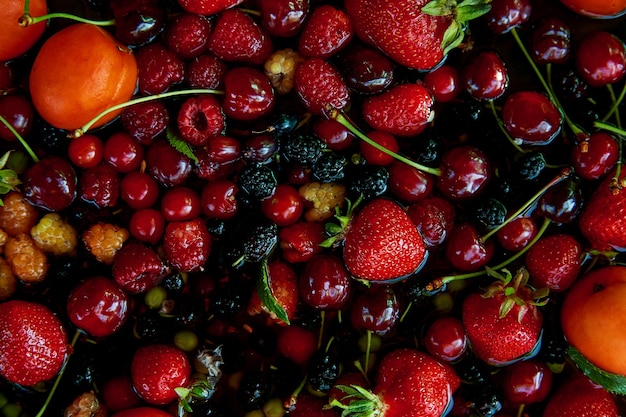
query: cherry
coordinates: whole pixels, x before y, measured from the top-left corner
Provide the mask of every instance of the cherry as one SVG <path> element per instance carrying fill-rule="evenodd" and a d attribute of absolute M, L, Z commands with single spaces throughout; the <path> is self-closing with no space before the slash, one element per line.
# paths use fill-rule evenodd
<path fill-rule="evenodd" d="M 259 70 L 249 67 L 240 66 L 230 69 L 226 74 L 224 78 L 224 98 L 222 105 L 225 114 L 233 119 L 244 121 L 255 120 L 267 115 L 272 111 L 275 103 L 275 95 L 274 90 L 268 78 Z"/>
<path fill-rule="evenodd" d="M 137 407 L 141 404 L 142 401 L 136 393 L 133 387 L 130 375 L 124 375 L 113 376 L 104 381 L 104 383 L 99 388 L 99 394 L 108 411 L 115 412 L 132 408 Z"/>
<path fill-rule="evenodd" d="M 368 164 L 384 166 L 388 165 L 396 159 L 392 156 L 379 150 L 371 145 L 361 140 L 360 147 L 361 155 L 364 157 Z M 392 134 L 381 131 L 373 131 L 368 133 L 368 137 L 373 141 L 391 151 L 397 153 L 399 149 L 399 145 L 397 139 Z"/>
<path fill-rule="evenodd" d="M 300 219 L 303 211 L 303 199 L 295 188 L 286 184 L 279 184 L 272 195 L 261 202 L 261 209 L 264 215 L 279 226 L 285 226 L 293 224 Z"/>
<path fill-rule="evenodd" d="M 165 227 L 165 220 L 161 211 L 154 209 L 145 208 L 134 211 L 129 222 L 129 232 L 137 240 L 155 245 L 159 243 L 164 233 Z"/>
<path fill-rule="evenodd" d="M 420 232 L 427 247 L 432 248 L 436 247 L 442 244 L 447 238 L 452 229 L 456 215 L 455 210 L 451 203 L 447 200 L 440 197 L 429 197 L 409 205 L 407 209 L 407 214 Z"/>
<path fill-rule="evenodd" d="M 424 337 L 424 346 L 429 353 L 440 360 L 447 362 L 454 362 L 460 359 L 464 355 L 468 348 L 468 339 L 462 321 L 457 318 L 450 316 L 442 316 L 434 320 L 429 326 Z"/>
<path fill-rule="evenodd" d="M 454 66 L 443 64 L 434 70 L 425 74 L 423 81 L 424 85 L 431 91 L 436 102 L 447 102 L 456 98 L 460 90 L 460 77 L 457 70 Z"/>
<path fill-rule="evenodd" d="M 572 164 L 576 172 L 582 179 L 589 180 L 595 180 L 600 178 L 612 170 L 619 158 L 619 146 L 617 141 L 614 136 L 605 132 L 594 132 L 587 137 L 572 148 L 571 158 Z"/>
<path fill-rule="evenodd" d="M 27 201 L 34 206 L 50 211 L 59 211 L 69 207 L 76 197 L 77 181 L 76 175 L 70 163 L 66 160 L 56 156 L 50 155 L 40 160 L 36 163 L 28 168 L 23 175 L 23 193 Z"/>
<path fill-rule="evenodd" d="M 149 145 L 160 135 L 165 132 L 169 123 L 169 113 L 162 101 L 151 101 L 137 104 L 127 107 L 122 111 L 121 118 L 123 125 L 127 132 L 136 140 L 145 145 Z"/>
<path fill-rule="evenodd" d="M 14 71 L 12 66 L 9 61 L 5 61 L 0 64 L 0 94 L 8 94 L 13 87 L 14 77 Z"/>
<path fill-rule="evenodd" d="M 507 223 L 496 232 L 496 236 L 501 246 L 505 249 L 511 251 L 518 251 L 526 247 L 531 240 L 536 236 L 538 230 L 535 220 L 529 217 L 519 217 Z"/>
<path fill-rule="evenodd" d="M 138 1 L 116 0 L 111 0 L 109 4 L 115 19 L 115 34 L 118 39 L 128 45 L 137 46 L 149 43 L 158 36 L 163 29 L 165 21 L 165 13 L 158 0 L 144 0 Z"/>
<path fill-rule="evenodd" d="M 207 182 L 201 191 L 200 200 L 202 212 L 209 218 L 213 218 L 223 220 L 227 220 L 233 217 L 238 211 L 239 207 L 236 195 L 238 191 L 238 186 L 233 182 L 225 179 Z"/>
<path fill-rule="evenodd" d="M 187 59 L 194 58 L 207 50 L 209 36 L 212 28 L 210 20 L 203 16 L 193 13 L 183 12 L 175 17 L 168 24 L 164 34 L 164 40 L 167 47 L 172 51 L 182 58 Z"/>
<path fill-rule="evenodd" d="M 223 88 L 224 78 L 227 71 L 227 67 L 225 63 L 218 58 L 211 54 L 205 53 L 187 61 L 184 78 L 185 82 L 191 87 L 195 88 L 218 89 Z"/>
<path fill-rule="evenodd" d="M 565 63 L 569 59 L 571 47 L 571 35 L 570 30 L 566 23 L 560 19 L 553 17 L 548 17 L 541 20 L 536 26 L 533 31 L 531 53 L 535 62 L 542 64 L 551 63 L 555 63 L 560 64 Z"/>
<path fill-rule="evenodd" d="M 423 199 L 431 194 L 435 184 L 435 177 L 408 165 L 400 161 L 394 160 L 387 168 L 389 172 L 389 181 L 388 186 L 391 193 L 400 200 L 410 203 Z"/>
<path fill-rule="evenodd" d="M 597 31 L 589 34 L 579 43 L 575 56 L 576 69 L 580 75 L 589 85 L 597 87 L 615 83 L 622 79 L 626 73 L 626 45 L 617 37 L 609 32 L 601 31 Z"/>
<path fill-rule="evenodd" d="M 381 92 L 391 85 L 395 78 L 394 65 L 387 57 L 376 50 L 371 48 L 359 45 L 347 51 L 343 60 L 342 71 L 345 77 L 345 81 L 349 88 L 359 93 L 368 94 L 373 94 Z"/>
<path fill-rule="evenodd" d="M 320 223 L 314 223 L 305 221 L 301 221 L 292 225 L 281 228 L 279 232 L 279 245 L 281 249 L 283 258 L 290 263 L 306 262 L 322 250 L 321 244 L 325 238 L 324 226 Z"/>
<path fill-rule="evenodd" d="M 562 117 L 560 111 L 546 95 L 535 91 L 521 91 L 510 95 L 507 99 L 502 110 L 502 121 L 506 129 L 516 142 L 537 145 L 545 145 L 551 142 L 557 135 L 561 128 Z"/>
<path fill-rule="evenodd" d="M 164 194 L 161 201 L 161 211 L 165 220 L 169 222 L 190 220 L 201 214 L 201 205 L 200 198 L 197 192 L 190 188 L 181 186 L 168 189 Z"/>
<path fill-rule="evenodd" d="M 557 223 L 568 223 L 574 220 L 577 216 L 582 208 L 583 196 L 580 188 L 578 178 L 571 176 L 565 180 L 562 181 L 548 189 L 540 198 L 537 205 L 536 213 L 549 219 Z"/>
<path fill-rule="evenodd" d="M 259 2 L 258 6 L 261 17 L 261 23 L 263 28 L 267 31 L 270 36 L 283 37 L 290 37 L 296 35 L 300 30 L 309 13 L 309 0 L 274 0 L 270 1 Z"/>
<path fill-rule="evenodd" d="M 98 337 L 108 336 L 116 332 L 126 321 L 130 312 L 129 299 L 125 291 L 111 279 L 100 276 L 91 276 L 74 287 L 67 300 L 67 310 L 70 321 L 77 327 L 84 330 L 93 336 Z"/>
<path fill-rule="evenodd" d="M 482 151 L 477 148 L 470 146 L 462 146 L 451 149 L 443 155 L 441 167 L 441 174 L 437 180 L 437 188 L 447 197 L 454 200 L 465 199 L 474 196 L 482 190 L 488 182 L 491 176 L 491 170 L 489 161 Z"/>
<path fill-rule="evenodd" d="M 148 147 L 145 157 L 146 162 L 149 173 L 162 185 L 169 187 L 182 184 L 190 175 L 192 171 L 192 162 L 188 157 L 177 151 L 167 143 L 162 141 L 157 141 Z"/>
<path fill-rule="evenodd" d="M 241 142 L 233 137 L 220 135 L 216 136 L 210 137 L 205 145 L 205 149 L 208 158 L 215 162 L 224 163 L 234 162 L 242 156 Z"/>
<path fill-rule="evenodd" d="M 487 21 L 487 25 L 495 34 L 503 34 L 527 22 L 530 18 L 532 7 L 529 0 L 500 0 L 492 2 L 491 8 L 485 16 Z"/>
<path fill-rule="evenodd" d="M 266 163 L 271 162 L 273 158 L 278 152 L 278 141 L 275 136 L 268 134 L 259 134 L 249 137 L 245 142 L 242 153 L 244 158 L 250 161 L 258 163 Z"/>
<path fill-rule="evenodd" d="M 238 165 L 236 161 L 230 162 L 218 162 L 212 159 L 212 158 L 209 154 L 209 149 L 203 146 L 203 147 L 195 149 L 195 155 L 198 159 L 193 168 L 197 176 L 202 179 L 208 181 L 213 181 L 213 180 L 226 177 L 234 172 Z"/>
<path fill-rule="evenodd" d="M 498 98 L 507 90 L 509 83 L 508 71 L 499 54 L 491 50 L 485 50 L 474 54 L 464 68 L 462 73 L 463 79 L 462 81 L 465 89 L 473 98 L 480 100 L 493 100 Z"/>
<path fill-rule="evenodd" d="M 34 108 L 30 101 L 23 94 L 11 94 L 4 96 L 0 96 L 0 114 L 17 132 L 20 136 L 25 137 L 31 132 L 34 119 Z M 16 141 L 17 139 L 13 133 L 6 127 L 4 123 L 0 123 L 0 138 L 6 141 Z"/>
<path fill-rule="evenodd" d="M 80 198 L 84 201 L 94 204 L 99 208 L 113 207 L 116 206 L 120 192 L 120 180 L 116 171 L 108 164 L 102 163 L 94 167 L 88 169 L 84 171 L 79 180 L 79 192 Z"/>
<path fill-rule="evenodd" d="M 529 359 L 529 360 L 517 362 L 505 368 L 505 374 L 503 388 L 504 393 L 507 399 L 516 405 L 537 403 L 546 399 L 552 387 L 552 371 L 545 363 L 535 359 Z"/>
<path fill-rule="evenodd" d="M 104 143 L 104 160 L 118 172 L 123 173 L 127 173 L 138 169 L 144 156 L 144 147 L 128 134 L 123 132 L 118 132 L 111 135 Z"/>
<path fill-rule="evenodd" d="M 447 261 L 456 269 L 460 271 L 474 271 L 484 266 L 492 257 L 494 250 L 494 246 L 491 240 L 482 240 L 474 226 L 467 222 L 463 222 L 454 226 L 451 231 L 445 249 L 445 256 Z"/>
<path fill-rule="evenodd" d="M 138 171 L 133 171 L 122 177 L 120 184 L 120 194 L 122 199 L 133 209 L 138 210 L 148 208 L 155 204 L 159 197 L 159 188 L 157 182 L 153 177 L 146 173 Z"/>
<path fill-rule="evenodd" d="M 350 317 L 351 323 L 354 329 L 359 330 L 366 330 L 378 335 L 384 335 L 390 331 L 395 325 L 400 315 L 400 304 L 395 292 L 391 286 L 382 285 L 374 285 L 368 288 L 363 292 L 358 294 L 351 304 Z"/>
<path fill-rule="evenodd" d="M 350 298 L 352 290 L 352 279 L 345 267 L 341 258 L 333 254 L 325 254 L 314 255 L 311 259 L 306 262 L 304 269 L 299 279 L 299 292 L 301 299 L 309 305 L 317 309 L 324 310 L 337 310 L 342 308 L 346 305 Z"/>
<path fill-rule="evenodd" d="M 348 148 L 352 143 L 355 138 L 354 134 L 341 124 L 334 120 L 323 118 L 316 118 L 312 127 L 313 132 L 318 136 L 323 139 L 329 149 L 339 151 Z"/>
<path fill-rule="evenodd" d="M 78 167 L 84 169 L 95 167 L 102 162 L 104 155 L 104 145 L 102 141 L 98 136 L 91 134 L 85 134 L 72 140 L 68 147 L 68 156 L 71 162 Z"/>
<path fill-rule="evenodd" d="M 279 334 L 277 342 L 279 352 L 287 358 L 299 365 L 304 367 L 307 365 L 310 358 L 317 349 L 317 339 L 315 333 L 305 329 L 296 325 L 291 325 L 283 328 Z"/>

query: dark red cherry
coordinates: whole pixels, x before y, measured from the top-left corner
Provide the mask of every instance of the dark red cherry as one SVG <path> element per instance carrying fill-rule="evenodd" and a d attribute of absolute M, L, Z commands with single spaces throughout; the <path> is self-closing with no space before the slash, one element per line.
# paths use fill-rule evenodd
<path fill-rule="evenodd" d="M 162 141 L 157 141 L 148 147 L 145 157 L 148 172 L 163 186 L 170 187 L 182 184 L 191 174 L 193 165 L 191 160 L 186 156 L 179 152 L 167 143 Z"/>
<path fill-rule="evenodd" d="M 394 80 L 395 74 L 395 66 L 387 57 L 376 50 L 365 46 L 357 46 L 348 50 L 343 60 L 342 71 L 347 85 L 351 89 L 359 93 L 368 94 L 373 94 L 381 92 L 391 85 Z"/>
<path fill-rule="evenodd" d="M 316 118 L 312 125 L 313 132 L 322 139 L 323 139 L 329 149 L 339 151 L 345 149 L 350 146 L 355 138 L 354 134 L 345 127 L 336 121 L 331 119 L 321 118 Z"/>
<path fill-rule="evenodd" d="M 493 100 L 499 97 L 505 92 L 508 87 L 509 83 L 508 71 L 503 61 L 495 51 L 489 50 L 485 50 L 476 53 L 471 57 L 468 63 L 463 70 L 463 85 L 468 94 L 478 100 Z"/>
<path fill-rule="evenodd" d="M 266 163 L 271 161 L 278 151 L 278 141 L 275 136 L 268 134 L 258 134 L 247 139 L 243 147 L 242 153 L 245 159 L 258 163 Z"/>
<path fill-rule="evenodd" d="M 332 254 L 317 254 L 308 260 L 302 273 L 299 279 L 299 293 L 302 300 L 312 307 L 322 310 L 337 310 L 343 308 L 350 299 L 352 288 L 352 279 L 345 267 L 341 258 Z"/>
<path fill-rule="evenodd" d="M 429 326 L 424 337 L 424 346 L 429 353 L 439 359 L 446 362 L 453 362 L 458 360 L 464 355 L 468 348 L 468 340 L 463 323 L 460 319 L 450 316 L 443 316 L 434 320 Z"/>
<path fill-rule="evenodd" d="M 208 157 L 213 161 L 220 163 L 225 163 L 234 162 L 242 156 L 242 147 L 240 141 L 232 137 L 228 136 L 218 135 L 210 138 L 204 147 Z"/>
<path fill-rule="evenodd" d="M 505 375 L 503 387 L 506 398 L 515 405 L 530 404 L 540 402 L 546 399 L 552 387 L 552 372 L 546 363 L 535 359 L 523 361 L 519 361 L 505 368 Z"/>
<path fill-rule="evenodd" d="M 560 111 L 546 95 L 535 91 L 521 91 L 510 95 L 507 99 L 502 110 L 502 121 L 506 129 L 515 141 L 524 144 L 545 145 L 551 142 L 557 135 L 561 128 L 562 119 Z"/>
<path fill-rule="evenodd" d="M 121 173 L 127 173 L 139 169 L 144 156 L 144 147 L 127 133 L 123 132 L 118 132 L 111 135 L 106 141 L 104 145 L 104 160 L 116 170 Z"/>
<path fill-rule="evenodd" d="M 393 288 L 389 286 L 381 284 L 377 284 L 368 288 L 363 292 L 357 295 L 351 304 L 350 318 L 353 329 L 370 331 L 379 335 L 383 335 L 387 333 L 395 326 L 400 315 L 400 308 L 399 301 Z"/>
<path fill-rule="evenodd" d="M 111 279 L 101 276 L 92 276 L 79 283 L 71 292 L 67 301 L 67 310 L 70 321 L 77 327 L 96 337 L 108 336 L 120 329 L 127 319 L 130 312 L 128 295 L 116 282 Z"/>
<path fill-rule="evenodd" d="M 487 25 L 495 34 L 502 34 L 507 32 L 516 27 L 518 27 L 528 21 L 530 17 L 532 8 L 530 0 L 499 0 L 491 2 L 491 9 L 485 16 L 487 21 Z"/>
<path fill-rule="evenodd" d="M 120 188 L 120 196 L 131 208 L 138 210 L 148 208 L 154 205 L 157 201 L 159 197 L 159 188 L 157 182 L 153 177 L 146 173 L 138 171 L 134 171 L 127 174 L 121 179 Z"/>
<path fill-rule="evenodd" d="M 269 114 L 273 108 L 275 103 L 275 95 L 274 90 L 268 78 L 260 71 L 254 68 L 241 66 L 233 68 L 226 73 L 224 80 L 224 97 L 222 105 L 225 114 L 233 119 L 244 121 L 255 120 Z"/>
<path fill-rule="evenodd" d="M 57 212 L 67 208 L 74 200 L 77 194 L 77 178 L 74 170 L 68 161 L 59 157 L 50 155 L 42 159 L 27 169 L 23 176 L 23 183 L 22 187 L 23 193 L 27 201 L 33 205 L 49 211 Z"/>
<path fill-rule="evenodd" d="M 261 202 L 261 209 L 264 215 L 279 226 L 285 226 L 290 225 L 298 221 L 302 215 L 304 203 L 297 189 L 287 184 L 279 184 L 272 195 Z"/>
<path fill-rule="evenodd" d="M 568 223 L 574 220 L 581 210 L 583 201 L 583 194 L 577 177 L 572 176 L 549 188 L 540 198 L 537 205 L 536 213 L 541 216 L 544 216 L 556 223 Z"/>
<path fill-rule="evenodd" d="M 615 165 L 619 158 L 619 146 L 617 141 L 614 136 L 605 132 L 594 132 L 588 137 L 581 141 L 572 148 L 571 161 L 577 175 L 586 180 L 595 180 L 600 178 L 609 172 Z"/>
<path fill-rule="evenodd" d="M 300 30 L 309 12 L 309 0 L 271 0 L 269 1 L 262 1 L 258 3 L 259 10 L 261 15 L 261 23 L 263 28 L 267 31 L 269 35 L 277 37 L 290 37 L 296 35 Z"/>
<path fill-rule="evenodd" d="M 454 226 L 451 231 L 445 249 L 445 255 L 448 262 L 456 269 L 460 271 L 474 271 L 484 266 L 492 257 L 494 250 L 493 242 L 490 240 L 483 241 L 479 235 L 475 227 L 469 223 L 461 223 Z"/>
<path fill-rule="evenodd" d="M 462 146 L 451 149 L 443 155 L 441 167 L 441 174 L 437 180 L 437 187 L 448 198 L 457 200 L 464 199 L 474 196 L 480 192 L 488 182 L 491 176 L 491 170 L 489 161 L 482 151 L 477 148 L 470 146 Z"/>
<path fill-rule="evenodd" d="M 23 94 L 11 94 L 4 96 L 0 95 L 0 114 L 17 132 L 20 136 L 25 137 L 31 132 L 34 119 L 34 108 L 30 101 Z M 16 141 L 17 139 L 11 131 L 6 127 L 4 123 L 0 123 L 0 138 L 6 141 Z"/>
<path fill-rule="evenodd" d="M 533 31 L 531 53 L 535 62 L 540 64 L 555 63 L 564 63 L 569 59 L 571 48 L 571 35 L 570 30 L 566 23 L 555 17 L 546 17 L 537 24 Z"/>
<path fill-rule="evenodd" d="M 5 61 L 0 64 L 0 94 L 8 94 L 13 87 L 14 79 L 14 70 L 11 63 L 9 61 Z"/>
<path fill-rule="evenodd" d="M 239 187 L 233 182 L 228 180 L 223 179 L 207 182 L 204 186 L 201 192 L 201 207 L 202 211 L 208 218 L 213 219 L 227 220 L 233 217 L 238 212 L 239 206 L 236 196 Z"/>
<path fill-rule="evenodd" d="M 368 164 L 384 166 L 388 165 L 396 159 L 388 154 L 383 152 L 371 145 L 361 140 L 360 147 L 361 155 L 364 157 Z M 396 138 L 392 134 L 382 131 L 376 130 L 368 133 L 368 137 L 373 141 L 385 148 L 396 153 L 399 151 L 399 144 Z"/>
<path fill-rule="evenodd" d="M 161 211 L 165 220 L 169 222 L 190 220 L 200 215 L 201 209 L 200 197 L 196 191 L 188 187 L 179 186 L 168 189 L 163 195 L 161 202 Z"/>
<path fill-rule="evenodd" d="M 453 100 L 459 93 L 461 86 L 459 73 L 455 67 L 451 65 L 444 64 L 433 70 L 425 74 L 423 81 L 425 86 L 431 91 L 436 102 L 447 102 Z"/>
<path fill-rule="evenodd" d="M 71 162 L 78 167 L 84 169 L 95 167 L 102 162 L 104 155 L 104 145 L 102 141 L 98 136 L 91 134 L 85 134 L 77 138 L 72 139 L 68 147 L 68 156 Z"/>
<path fill-rule="evenodd" d="M 430 195 L 436 182 L 435 177 L 431 175 L 408 165 L 401 161 L 394 160 L 387 168 L 389 173 L 389 180 L 388 187 L 392 194 L 401 201 L 409 203 L 423 199 Z"/>
<path fill-rule="evenodd" d="M 137 46 L 145 44 L 153 40 L 162 30 L 165 22 L 165 13 L 158 0 L 142 0 L 138 1 L 116 0 L 111 0 L 109 3 L 115 19 L 115 34 L 118 39 L 128 45 Z"/>
<path fill-rule="evenodd" d="M 496 234 L 498 241 L 503 248 L 510 251 L 518 251 L 526 247 L 531 240 L 537 235 L 537 226 L 535 220 L 529 217 L 520 217 L 511 221 L 502 227 Z"/>
<path fill-rule="evenodd" d="M 446 199 L 440 197 L 432 196 L 409 205 L 407 209 L 407 213 L 420 232 L 427 247 L 432 248 L 441 245 L 447 238 L 454 224 L 456 213 L 454 206 Z"/>
<path fill-rule="evenodd" d="M 623 41 L 611 33 L 604 31 L 596 31 L 587 35 L 579 44 L 575 54 L 575 61 L 577 70 L 586 82 L 592 86 L 598 87 L 617 82 L 623 78 L 626 73 L 626 47 Z"/>
<path fill-rule="evenodd" d="M 159 243 L 164 233 L 166 223 L 161 211 L 154 209 L 147 208 L 138 210 L 133 213 L 129 222 L 129 231 L 132 236 L 139 241 L 155 245 Z"/>

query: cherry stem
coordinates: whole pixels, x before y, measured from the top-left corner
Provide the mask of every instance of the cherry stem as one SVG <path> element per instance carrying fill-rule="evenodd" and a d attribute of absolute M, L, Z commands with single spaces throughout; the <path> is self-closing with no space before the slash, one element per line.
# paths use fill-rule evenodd
<path fill-rule="evenodd" d="M 0 120 L 18 140 L 22 145 L 35 163 L 39 162 L 39 159 L 23 137 L 17 132 L 14 128 L 4 117 L 0 115 Z"/>
<path fill-rule="evenodd" d="M 57 389 L 64 374 L 64 372 L 69 361 L 71 354 L 72 353 L 68 353 L 68 356 L 50 390 L 44 403 L 38 412 L 34 417 L 42 417 L 51 401 Z M 73 348 L 78 340 L 79 336 L 83 333 L 80 329 L 77 329 L 70 343 L 71 348 Z"/>
<path fill-rule="evenodd" d="M 366 335 L 367 341 L 366 339 L 366 344 L 365 359 L 364 368 L 365 374 L 369 374 L 369 364 L 371 349 L 372 336 L 372 332 L 371 330 L 367 330 Z"/>
<path fill-rule="evenodd" d="M 360 139 L 380 151 L 414 168 L 420 171 L 428 173 L 435 176 L 441 176 L 441 170 L 438 168 L 433 168 L 420 164 L 390 150 L 379 144 L 367 136 L 354 126 L 354 124 L 339 110 L 333 108 L 326 112 L 325 113 L 329 119 L 335 120 L 346 128 Z"/>
<path fill-rule="evenodd" d="M 615 98 L 614 98 L 612 106 L 609 111 L 601 120 L 603 121 L 607 121 L 617 110 L 619 106 L 622 102 L 624 99 L 626 95 L 626 83 L 625 83 L 620 93 L 619 97 Z M 615 97 L 615 95 L 612 88 L 609 83 L 607 87 L 612 95 L 612 97 Z"/>
<path fill-rule="evenodd" d="M 621 173 L 622 163 L 622 153 L 623 145 L 622 140 L 618 140 L 618 155 L 619 157 L 616 163 L 616 169 L 613 177 L 611 182 L 619 187 L 619 184 L 618 184 Z M 617 107 L 619 100 L 616 98 L 614 90 L 611 84 L 607 84 L 607 90 L 608 90 L 615 109 L 614 115 L 616 124 L 618 128 L 622 129 L 621 119 L 619 110 Z M 624 88 L 621 92 L 624 93 Z"/>
<path fill-rule="evenodd" d="M 105 110 L 97 115 L 82 127 L 71 131 L 68 137 L 73 138 L 78 138 L 84 134 L 101 118 L 110 113 L 133 105 L 166 98 L 177 96 L 196 94 L 216 94 L 220 95 L 225 93 L 223 91 L 211 89 L 191 89 L 187 90 L 182 90 L 174 91 L 137 98 L 111 107 Z"/>
<path fill-rule="evenodd" d="M 321 310 L 320 314 L 320 318 L 321 322 L 319 331 L 318 338 L 317 348 L 320 349 L 321 348 L 324 331 L 325 326 L 326 312 L 325 310 Z"/>
<path fill-rule="evenodd" d="M 495 270 L 499 270 L 507 266 L 518 259 L 530 249 L 541 237 L 551 223 L 550 219 L 544 217 L 544 222 L 533 239 L 522 249 L 517 252 L 511 257 L 492 267 L 489 269 Z M 482 276 L 487 274 L 487 269 L 481 270 L 469 273 L 454 275 L 450 275 L 438 278 L 434 283 L 436 287 L 440 287 L 451 282 Z"/>
<path fill-rule="evenodd" d="M 490 108 L 499 128 L 504 135 L 517 151 L 521 153 L 527 153 L 510 135 L 506 129 L 500 117 L 499 117 L 493 100 L 489 100 Z"/>
<path fill-rule="evenodd" d="M 565 112 L 563 107 L 551 88 L 538 68 L 521 39 L 516 29 L 517 28 L 512 28 L 511 33 L 520 49 L 541 83 L 553 104 L 556 106 L 568 126 L 576 136 L 586 134 L 583 130 L 573 122 Z"/>
<path fill-rule="evenodd" d="M 537 200 L 550 188 L 565 179 L 571 175 L 572 171 L 570 167 L 566 167 L 562 169 L 559 175 L 554 178 L 547 184 L 543 187 L 530 199 L 526 202 L 515 212 L 507 218 L 504 222 L 490 230 L 488 233 L 481 237 L 481 240 L 484 242 L 496 233 L 506 225 L 521 215 Z"/>
<path fill-rule="evenodd" d="M 58 12 L 50 13 L 40 16 L 35 17 L 31 16 L 27 11 L 18 19 L 18 24 L 22 27 L 26 27 L 48 20 L 55 18 L 64 18 L 78 22 L 91 24 L 97 26 L 111 26 L 115 25 L 115 19 L 100 21 L 84 18 L 70 14 L 62 12 Z"/>

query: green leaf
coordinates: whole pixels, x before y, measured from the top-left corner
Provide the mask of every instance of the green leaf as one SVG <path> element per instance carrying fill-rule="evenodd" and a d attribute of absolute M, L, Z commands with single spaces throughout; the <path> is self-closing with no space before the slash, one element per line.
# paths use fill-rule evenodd
<path fill-rule="evenodd" d="M 267 307 L 269 311 L 276 315 L 277 318 L 287 324 L 291 324 L 286 312 L 282 306 L 277 301 L 272 293 L 271 289 L 269 286 L 269 270 L 267 260 L 264 259 L 261 263 L 261 273 L 259 278 L 257 281 L 257 292 L 263 304 Z"/>
<path fill-rule="evenodd" d="M 12 151 L 10 150 L 6 152 L 1 156 L 0 157 L 0 169 L 5 167 L 8 161 L 8 159 Z"/>
<path fill-rule="evenodd" d="M 567 352 L 568 356 L 573 360 L 582 372 L 594 382 L 604 387 L 608 391 L 617 395 L 626 395 L 626 376 L 610 373 L 600 369 L 593 364 L 586 358 L 574 347 L 570 346 Z"/>
<path fill-rule="evenodd" d="M 458 6 L 456 10 L 457 14 L 457 19 L 461 22 L 467 22 L 471 20 L 475 19 L 488 13 L 491 8 L 491 6 L 487 4 L 465 4 L 464 5 L 465 1 Z"/>
<path fill-rule="evenodd" d="M 196 156 L 195 156 L 191 147 L 188 143 L 176 136 L 174 132 L 170 129 L 167 129 L 166 134 L 167 139 L 171 146 L 179 152 L 186 156 L 192 160 L 196 163 L 200 162 Z"/>

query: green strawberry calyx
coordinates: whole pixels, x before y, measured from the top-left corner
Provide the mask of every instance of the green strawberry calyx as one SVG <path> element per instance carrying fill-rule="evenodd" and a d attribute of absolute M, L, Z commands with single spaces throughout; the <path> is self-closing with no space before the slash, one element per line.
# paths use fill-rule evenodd
<path fill-rule="evenodd" d="M 422 13 L 432 16 L 450 16 L 452 20 L 443 37 L 441 46 L 445 55 L 452 50 L 460 45 L 464 39 L 465 33 L 468 26 L 468 22 L 485 14 L 491 9 L 490 0 L 465 0 L 458 2 L 455 0 L 432 0 L 421 8 Z"/>
<path fill-rule="evenodd" d="M 499 317 L 503 318 L 512 311 L 515 306 L 518 306 L 517 321 L 521 323 L 523 318 L 531 309 L 531 307 L 537 307 L 545 305 L 548 301 L 549 289 L 547 288 L 535 289 L 528 284 L 529 274 L 525 267 L 521 267 L 514 276 L 507 268 L 499 271 L 487 268 L 488 274 L 498 280 L 491 284 L 481 296 L 484 298 L 492 298 L 499 295 L 503 295 L 503 299 L 499 313 Z M 536 314 L 536 308 L 531 310 Z"/>
<path fill-rule="evenodd" d="M 339 205 L 335 209 L 335 213 L 334 217 L 335 221 L 329 222 L 325 224 L 325 231 L 330 236 L 319 245 L 325 248 L 330 248 L 340 245 L 345 234 L 349 228 L 355 208 L 362 202 L 363 196 L 361 195 L 354 204 L 348 199 L 346 199 L 347 205 L 346 210 L 346 214 L 341 214 Z"/>
<path fill-rule="evenodd" d="M 325 408 L 331 408 L 335 407 L 342 410 L 341 417 L 383 417 L 388 407 L 379 396 L 369 390 L 357 385 L 337 385 L 336 387 L 346 394 L 343 402 L 336 399 L 331 400 Z"/>

